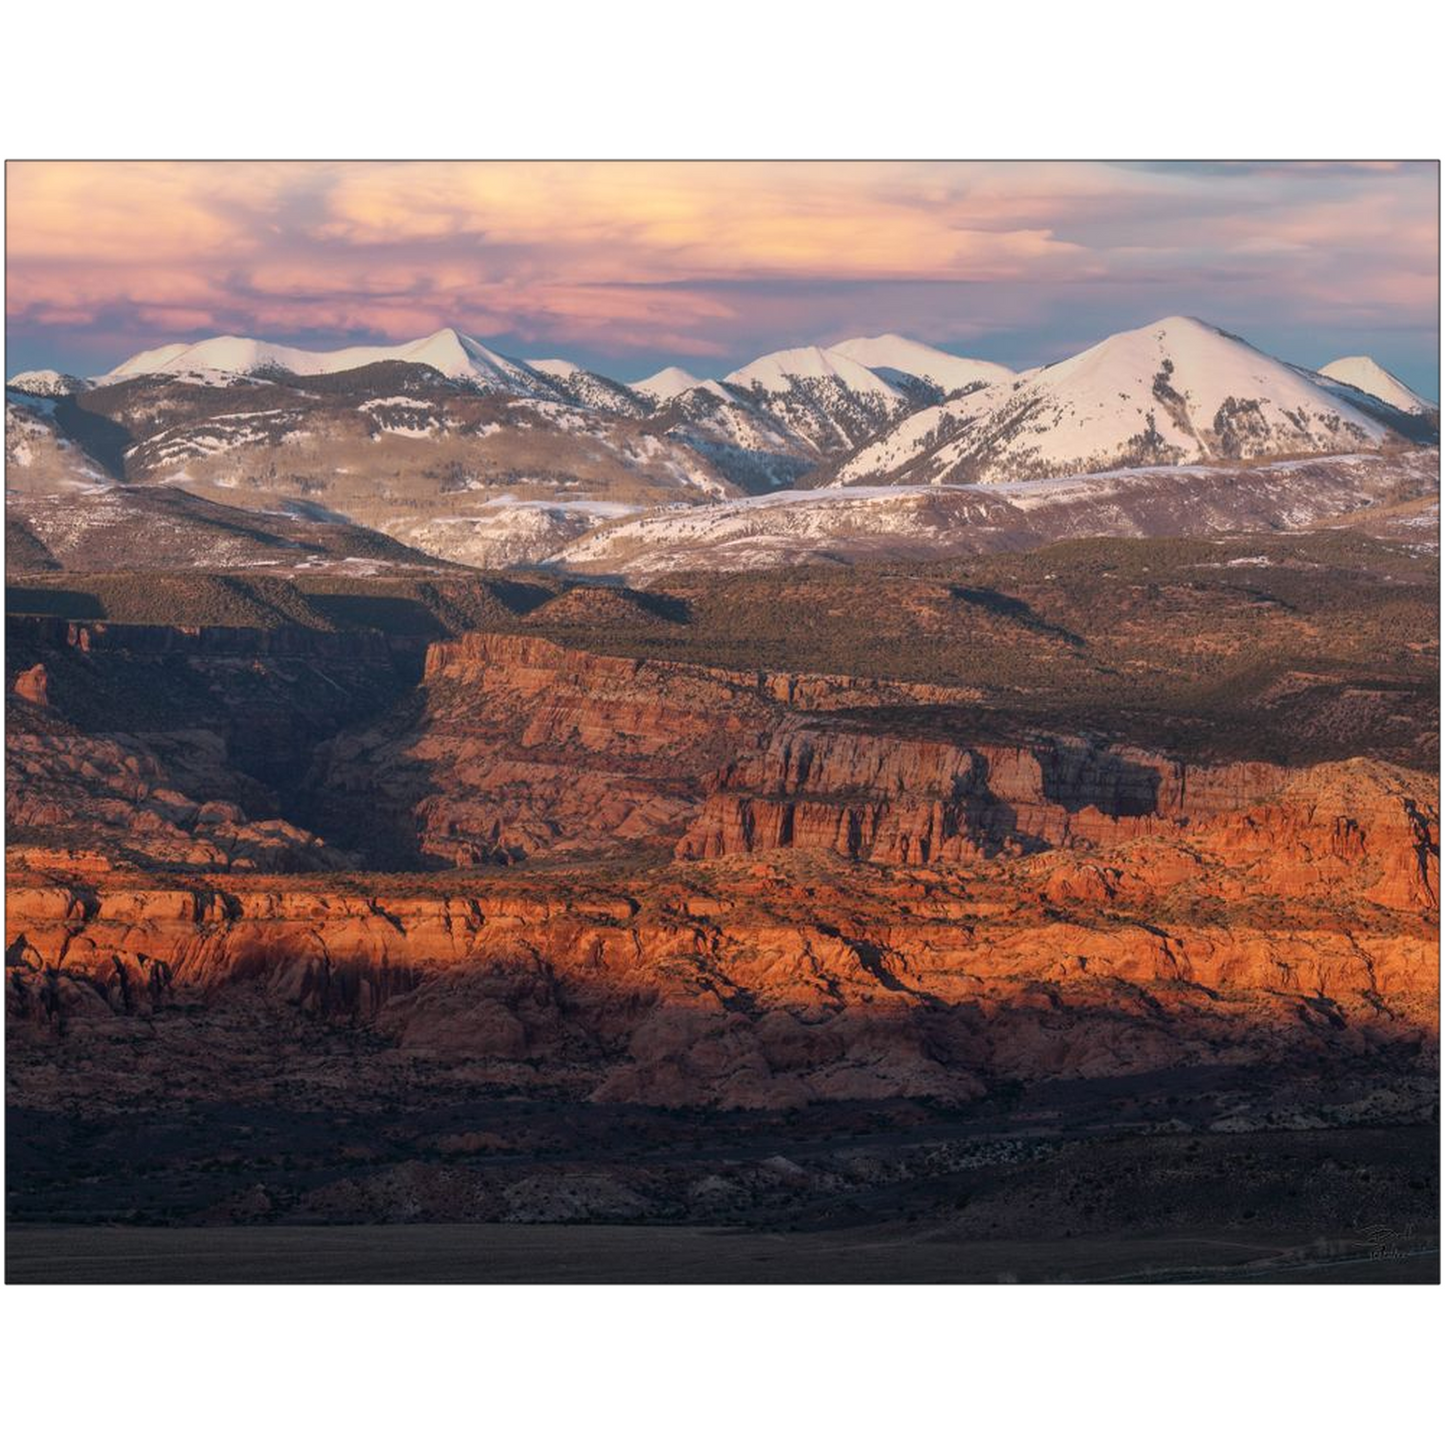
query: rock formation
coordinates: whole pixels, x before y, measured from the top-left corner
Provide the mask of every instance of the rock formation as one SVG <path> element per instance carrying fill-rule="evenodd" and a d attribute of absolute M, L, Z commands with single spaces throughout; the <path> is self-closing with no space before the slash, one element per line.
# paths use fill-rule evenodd
<path fill-rule="evenodd" d="M 56 1036 L 239 988 L 259 988 L 268 1005 L 366 1030 L 404 1057 L 464 1060 L 477 1078 L 608 1102 L 774 1108 L 835 1099 L 979 1099 L 1002 1082 L 1086 1078 L 1215 1063 L 1273 1067 L 1324 1057 L 1417 1061 L 1436 1048 L 1439 817 L 1432 778 L 1392 764 L 1358 758 L 1299 768 L 1254 761 L 1187 762 L 1162 753 L 1034 729 L 1001 740 L 969 689 L 611 657 L 527 636 L 476 632 L 429 648 L 418 686 L 367 692 L 318 745 L 304 784 L 312 827 L 243 807 L 245 745 L 202 708 L 178 719 L 207 726 L 112 731 L 75 726 L 36 698 L 35 666 L 19 674 L 10 746 L 9 1018 L 33 1038 Z M 305 697 L 311 668 L 344 692 L 347 660 L 279 639 L 243 664 L 235 637 L 126 637 L 127 649 L 230 688 Z M 98 626 L 67 631 L 51 666 L 102 668 L 118 634 Z M 361 859 L 424 870 L 380 876 L 350 872 Z"/>

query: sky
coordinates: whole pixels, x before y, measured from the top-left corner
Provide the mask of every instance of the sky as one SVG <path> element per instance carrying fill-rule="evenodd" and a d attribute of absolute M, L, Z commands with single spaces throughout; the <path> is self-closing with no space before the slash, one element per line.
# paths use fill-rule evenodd
<path fill-rule="evenodd" d="M 673 363 L 714 376 L 774 349 L 891 331 L 1019 368 L 1061 359 L 1108 335 L 1172 314 L 1198 315 L 1290 360 L 1317 367 L 1342 354 L 1369 354 L 1423 395 L 1438 400 L 1439 169 L 1435 162 L 1242 163 L 936 162 L 509 162 L 12 162 L 7 165 L 6 371 L 45 366 L 92 375 L 147 347 L 226 333 L 324 349 L 367 341 L 407 341 L 451 324 L 514 356 L 568 358 L 626 381 Z"/>

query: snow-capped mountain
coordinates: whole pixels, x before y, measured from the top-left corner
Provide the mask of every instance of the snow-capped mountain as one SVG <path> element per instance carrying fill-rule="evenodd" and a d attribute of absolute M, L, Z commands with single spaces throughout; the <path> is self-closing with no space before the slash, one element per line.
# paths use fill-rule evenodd
<path fill-rule="evenodd" d="M 223 336 L 145 351 L 87 383 L 50 371 L 13 377 L 7 421 L 8 485 L 67 507 L 97 487 L 179 488 L 210 503 L 360 524 L 435 556 L 488 567 L 535 561 L 622 570 L 637 547 L 648 568 L 707 562 L 713 548 L 738 559 L 867 553 L 872 532 L 930 555 L 1039 534 L 1033 517 L 1064 507 L 1071 536 L 1118 530 L 1264 524 L 1319 514 L 1323 473 L 1288 471 L 1288 459 L 1331 458 L 1329 504 L 1339 513 L 1364 504 L 1352 455 L 1385 463 L 1401 455 L 1437 467 L 1438 413 L 1367 358 L 1343 359 L 1323 374 L 1276 359 L 1202 321 L 1174 317 L 1107 339 L 1067 360 L 1018 374 L 892 334 L 772 353 L 713 381 L 673 365 L 630 387 L 565 359 L 514 359 L 450 327 L 410 343 L 317 351 Z M 867 493 L 944 491 L 967 487 L 945 504 L 865 502 Z M 1236 486 L 1226 476 L 1277 460 L 1270 478 Z M 778 539 L 772 551 L 753 546 L 763 529 Z M 754 507 L 749 499 L 776 497 L 781 507 Z"/>
<path fill-rule="evenodd" d="M 736 388 L 823 454 L 859 444 L 883 424 L 909 411 L 912 404 L 904 392 L 864 365 L 839 352 L 818 347 L 803 347 L 768 354 L 733 372 L 723 380 L 731 387 Z"/>
<path fill-rule="evenodd" d="M 861 448 L 838 471 L 836 481 L 988 482 L 1095 472 L 1122 467 L 1224 462 L 1369 449 L 1401 436 L 1375 409 L 1369 413 L 1297 368 L 1261 352 L 1243 340 L 1194 318 L 1171 317 L 1134 331 L 1117 334 L 1065 361 L 911 415 Z"/>
<path fill-rule="evenodd" d="M 57 397 L 75 394 L 88 388 L 89 382 L 81 378 L 51 369 L 40 369 L 16 373 L 6 383 L 7 389 L 29 396 L 42 397 Z"/>
<path fill-rule="evenodd" d="M 724 381 L 702 380 L 677 365 L 669 367 L 632 386 L 632 391 L 653 401 L 655 417 L 668 426 L 668 434 L 685 441 L 750 493 L 793 484 L 824 456 L 847 450 L 857 436 L 874 431 L 879 420 L 903 413 L 914 403 L 904 391 L 860 364 L 816 347 L 767 355 L 730 374 Z"/>
<path fill-rule="evenodd" d="M 1338 358 L 1320 369 L 1320 375 L 1344 383 L 1380 400 L 1401 411 L 1416 415 L 1424 415 L 1440 409 L 1420 396 L 1368 355 Z"/>
<path fill-rule="evenodd" d="M 880 336 L 855 338 L 838 343 L 829 349 L 859 363 L 893 383 L 906 385 L 912 379 L 929 383 L 945 395 L 961 390 L 1013 380 L 1016 374 L 1008 368 L 992 362 L 960 357 L 896 334 L 889 333 Z"/>
<path fill-rule="evenodd" d="M 248 377 L 274 370 L 300 377 L 336 374 L 383 362 L 400 362 L 424 365 L 475 390 L 566 401 L 577 374 L 592 376 L 570 363 L 547 362 L 551 372 L 505 356 L 453 328 L 445 328 L 426 337 L 393 346 L 355 346 L 332 351 L 311 351 L 256 339 L 227 336 L 210 338 L 188 345 L 175 344 L 139 353 L 96 380 L 104 384 L 145 375 Z"/>

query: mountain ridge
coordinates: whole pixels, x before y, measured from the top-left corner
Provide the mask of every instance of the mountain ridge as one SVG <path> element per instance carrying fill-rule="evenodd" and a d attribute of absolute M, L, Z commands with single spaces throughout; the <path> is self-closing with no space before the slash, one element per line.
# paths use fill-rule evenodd
<path fill-rule="evenodd" d="M 963 389 L 1013 380 L 1017 374 L 1009 368 L 990 361 L 958 356 L 895 333 L 886 333 L 878 336 L 853 338 L 837 343 L 830 349 L 883 374 L 914 378 L 935 385 L 945 394 Z"/>
<path fill-rule="evenodd" d="M 969 529 L 992 517 L 1004 536 L 1030 532 L 1044 491 L 1080 496 L 1078 477 L 1135 473 L 1148 506 L 1122 505 L 1120 485 L 1090 488 L 1087 505 L 1069 503 L 1069 529 L 1159 525 L 1179 511 L 1160 496 L 1174 472 L 1180 497 L 1210 490 L 1188 467 L 1235 469 L 1324 456 L 1341 461 L 1328 488 L 1332 514 L 1389 500 L 1354 486 L 1349 458 L 1433 443 L 1439 414 L 1402 411 L 1352 382 L 1282 360 L 1207 322 L 1179 315 L 1110 336 L 1071 357 L 1022 373 L 957 356 L 892 333 L 770 353 L 714 381 L 673 366 L 630 386 L 563 358 L 521 360 L 450 328 L 398 345 L 312 352 L 248 338 L 219 337 L 142 352 L 88 383 L 45 372 L 22 375 L 10 393 L 11 488 L 82 508 L 85 488 L 108 483 L 181 487 L 213 503 L 259 511 L 307 509 L 372 529 L 439 558 L 471 565 L 556 564 L 609 554 L 592 543 L 620 527 L 641 536 L 643 516 L 662 518 L 662 556 L 676 555 L 676 535 L 722 535 L 708 507 L 722 503 L 742 555 L 775 555 L 746 544 L 749 531 L 772 523 L 742 502 L 805 488 L 787 511 L 787 555 L 856 551 L 854 528 L 877 529 L 881 546 L 901 547 L 915 513 L 893 505 L 817 512 L 805 495 L 836 490 L 1027 484 L 1027 496 L 922 506 L 920 542 L 973 549 Z M 1306 483 L 1285 471 L 1255 487 L 1218 487 L 1206 510 L 1211 528 L 1252 517 L 1321 517 L 1318 499 L 1291 493 Z M 1412 471 L 1399 499 L 1416 500 L 1420 486 Z M 1343 370 L 1384 390 L 1372 372 Z"/>
<path fill-rule="evenodd" d="M 1241 461 L 1376 448 L 1406 434 L 1382 419 L 1377 407 L 1366 411 L 1300 369 L 1271 356 L 1229 332 L 1193 317 L 1174 316 L 1107 338 L 1078 354 L 1001 384 L 916 412 L 882 433 L 841 466 L 834 482 L 845 485 L 886 479 L 911 482 L 992 482 L 1105 471 L 1119 467 Z"/>

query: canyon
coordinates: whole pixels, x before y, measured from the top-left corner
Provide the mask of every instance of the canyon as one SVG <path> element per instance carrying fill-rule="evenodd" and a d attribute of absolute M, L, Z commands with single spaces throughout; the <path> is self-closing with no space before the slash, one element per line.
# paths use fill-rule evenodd
<path fill-rule="evenodd" d="M 531 576 L 302 580 L 65 574 L 15 587 L 7 634 L 7 1026 L 16 1219 L 183 1224 L 588 1221 L 859 1227 L 919 1214 L 974 1236 L 1058 1226 L 1090 1238 L 1123 1205 L 1102 1175 L 1090 1203 L 1057 1173 L 1060 1148 L 1140 1150 L 1144 1173 L 1185 1165 L 1185 1139 L 1350 1137 L 1376 1169 L 1332 1204 L 1345 1220 L 1428 1205 L 1429 1161 L 1396 1149 L 1437 1107 L 1439 838 L 1431 557 L 1356 533 L 1285 539 L 1247 535 L 1220 542 L 1072 544 L 937 569 L 846 569 L 675 579 L 649 592 Z M 1303 1225 L 1287 1178 L 1272 1174 L 1264 1210 L 1291 1239 Z M 1035 1187 L 1051 1191 L 1041 1226 L 1016 1214 Z M 1342 1227 L 1310 1214 L 1311 1239 Z"/>
<path fill-rule="evenodd" d="M 1428 160 L 981 161 L 400 161 L 12 162 L 5 402 L 4 880 L 7 1282 L 1440 1281 L 1440 487 L 1438 165 Z M 588 1405 L 624 1378 L 596 1350 L 610 1336 L 691 1395 L 707 1332 L 672 1324 L 676 1365 L 568 1312 L 578 1366 L 507 1306 L 499 1328 Z M 1047 1346 L 1020 1350 L 983 1310 L 978 1328 L 1080 1414 L 1115 1420 L 1119 1393 L 1071 1320 Z M 857 1342 L 792 1328 L 746 1407 L 771 1420 L 773 1385 L 817 1434 L 822 1399 L 872 1431 L 851 1390 L 800 1388 Z M 752 85 L 775 133 L 799 75 L 830 93 L 803 110 L 878 129 L 880 60 L 849 73 L 813 46 L 788 84 Z M 408 1324 L 405 1422 L 414 1429 L 490 1352 L 443 1322 L 435 1348 Z M 1257 103 L 1244 58 L 1308 57 L 1214 23 L 1171 51 L 1150 15 L 1149 45 L 1170 67 L 1224 36 L 1238 53 L 1225 73 Z M 1294 1379 L 1332 1348 L 1277 1329 L 1247 1354 L 1269 1380 Z M 564 17 L 542 53 L 592 68 L 603 37 L 638 30 L 599 10 L 581 47 Z M 1072 127 L 1130 93 L 1066 62 Z M 162 1407 L 228 1398 L 184 1362 L 144 1394 Z M 1355 1412 L 1328 1406 L 1355 1435 L 1406 1408 L 1399 1388 Z M 233 1378 L 248 1361 L 204 1326 L 183 1337 Z M 920 1419 L 929 1380 L 892 1386 L 888 1423 Z M 177 100 L 255 120 L 212 83 Z M 552 120 L 551 88 L 512 110 L 529 130 Z M 235 92 L 284 83 L 287 47 Z M 295 1314 L 309 1385 L 321 1339 Z M 380 125 L 407 108 L 379 71 Z M 1331 91 L 1289 111 L 1317 131 Z M 649 97 L 617 83 L 595 117 Z M 1344 83 L 1343 124 L 1369 110 Z M 754 82 L 773 53 L 750 34 Z"/>
<path fill-rule="evenodd" d="M 31 1028 L 80 1027 L 183 994 L 257 980 L 278 1003 L 345 1017 L 404 1049 L 463 1051 L 479 1070 L 570 1077 L 583 1096 L 662 1105 L 775 1106 L 843 1096 L 977 1097 L 991 1079 L 1134 1071 L 1214 1056 L 1266 1058 L 1328 1041 L 1362 1055 L 1433 1047 L 1432 917 L 1438 901 L 1438 815 L 1430 776 L 1394 762 L 1356 757 L 1292 766 L 1252 759 L 1191 762 L 1127 744 L 986 719 L 980 687 L 722 667 L 601 654 L 536 636 L 475 631 L 426 645 L 415 680 L 384 640 L 311 633 L 67 624 L 38 619 L 28 629 L 35 661 L 12 677 L 9 937 L 13 1007 Z M 124 678 L 142 665 L 201 679 L 191 718 L 172 684 L 167 728 L 136 717 L 132 733 L 83 726 L 87 709 L 141 707 Z M 228 714 L 245 688 L 245 725 L 228 738 L 202 726 L 220 688 Z"/>

